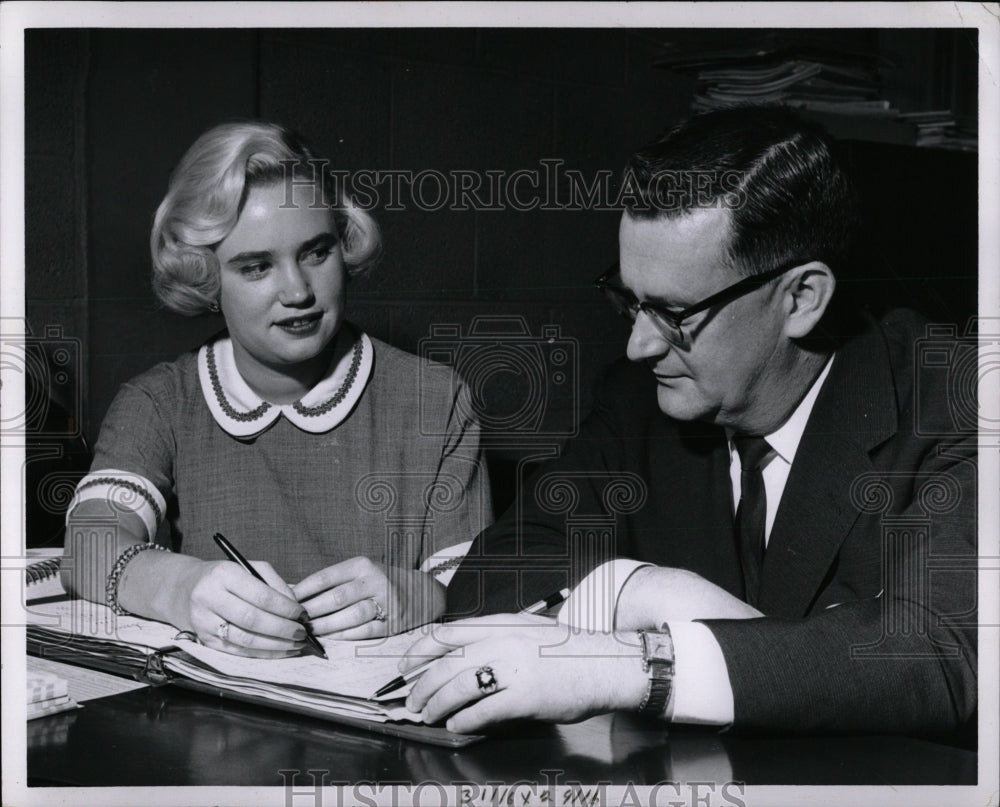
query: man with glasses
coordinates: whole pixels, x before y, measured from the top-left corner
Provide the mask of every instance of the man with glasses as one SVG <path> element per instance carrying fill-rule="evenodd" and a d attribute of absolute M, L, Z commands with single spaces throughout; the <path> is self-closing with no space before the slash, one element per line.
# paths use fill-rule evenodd
<path fill-rule="evenodd" d="M 477 539 L 448 588 L 449 613 L 457 618 L 503 614 L 458 622 L 417 642 L 404 669 L 428 655 L 449 653 L 420 676 L 408 703 L 432 720 L 451 714 L 448 727 L 469 732 L 495 720 L 523 716 L 565 720 L 625 707 L 668 720 L 784 732 L 888 732 L 968 738 L 976 709 L 975 581 L 975 444 L 971 436 L 924 437 L 916 423 L 949 423 L 944 388 L 918 383 L 915 344 L 926 326 L 913 312 L 897 311 L 859 323 L 834 308 L 835 272 L 846 263 L 856 222 L 854 196 L 822 133 L 785 109 L 759 108 L 706 113 L 679 125 L 634 156 L 625 177 L 632 191 L 620 225 L 620 262 L 597 279 L 597 286 L 632 324 L 625 362 L 612 366 L 578 437 L 525 485 L 517 505 Z M 569 631 L 515 613 L 564 585 L 574 589 L 559 618 L 587 631 Z M 928 572 L 930 556 L 954 559 L 951 571 Z"/>

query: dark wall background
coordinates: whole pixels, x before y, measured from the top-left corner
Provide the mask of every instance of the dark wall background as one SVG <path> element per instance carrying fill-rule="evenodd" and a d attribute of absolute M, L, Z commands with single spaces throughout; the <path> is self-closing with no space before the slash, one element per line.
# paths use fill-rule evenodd
<path fill-rule="evenodd" d="M 633 149 L 688 112 L 694 82 L 652 67 L 663 32 L 635 30 L 95 30 L 32 30 L 26 33 L 27 311 L 35 334 L 54 324 L 82 345 L 78 393 L 71 383 L 58 390 L 68 411 L 81 413 L 84 434 L 92 441 L 118 384 L 154 364 L 190 349 L 222 325 L 219 318 L 186 319 L 160 309 L 149 289 L 149 227 L 173 166 L 199 133 L 225 119 L 255 117 L 277 120 L 299 130 L 340 169 L 537 170 L 542 158 L 558 158 L 589 177 L 602 168 L 618 172 Z M 412 352 L 435 324 L 456 323 L 466 334 L 475 315 L 523 316 L 536 337 L 544 325 L 558 325 L 560 339 L 572 340 L 580 360 L 574 394 L 565 385 L 546 403 L 555 431 L 566 430 L 586 404 L 598 368 L 623 352 L 627 332 L 589 283 L 617 254 L 617 213 L 610 211 L 422 211 L 410 206 L 405 211 L 374 210 L 386 238 L 383 265 L 351 286 L 349 315 L 373 334 Z M 875 308 L 909 302 L 935 318 L 962 323 L 975 310 L 976 230 L 975 155 L 854 141 L 843 146 L 865 192 L 869 227 L 848 285 Z M 898 31 L 884 34 L 905 57 L 903 69 L 889 81 L 919 109 L 929 91 L 920 76 L 937 75 L 935 33 Z M 489 392 L 500 409 L 507 405 L 499 382 Z"/>

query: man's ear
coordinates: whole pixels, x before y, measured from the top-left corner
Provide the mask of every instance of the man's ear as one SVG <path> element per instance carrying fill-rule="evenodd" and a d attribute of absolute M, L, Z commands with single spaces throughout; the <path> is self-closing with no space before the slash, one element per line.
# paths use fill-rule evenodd
<path fill-rule="evenodd" d="M 785 335 L 793 339 L 803 338 L 809 335 L 822 317 L 831 301 L 836 285 L 836 281 L 832 270 L 823 262 L 814 261 L 797 266 L 786 274 L 783 282 L 785 322 L 784 329 Z"/>

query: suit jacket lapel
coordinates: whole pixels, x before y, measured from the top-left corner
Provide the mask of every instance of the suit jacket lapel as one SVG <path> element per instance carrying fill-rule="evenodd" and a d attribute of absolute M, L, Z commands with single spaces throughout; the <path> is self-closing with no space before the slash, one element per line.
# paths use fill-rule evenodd
<path fill-rule="evenodd" d="M 842 543 L 860 512 L 851 502 L 850 491 L 854 479 L 873 468 L 869 452 L 893 434 L 897 427 L 897 402 L 887 348 L 873 322 L 865 333 L 840 348 L 808 421 L 794 460 L 773 525 L 762 571 L 759 606 L 766 614 L 801 618 L 807 613 Z"/>

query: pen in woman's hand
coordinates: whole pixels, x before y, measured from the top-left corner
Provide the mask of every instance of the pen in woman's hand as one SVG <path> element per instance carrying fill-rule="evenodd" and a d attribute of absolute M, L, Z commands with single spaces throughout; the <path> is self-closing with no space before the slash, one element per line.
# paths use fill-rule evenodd
<path fill-rule="evenodd" d="M 373 700 L 400 689 L 424 672 L 438 658 L 433 658 L 425 661 L 379 688 L 368 700 Z M 523 615 L 539 614 L 565 601 L 569 595 L 569 589 L 564 588 L 536 602 L 519 612 Z"/>
<path fill-rule="evenodd" d="M 267 581 L 258 572 L 231 543 L 227 538 L 220 533 L 215 533 L 213 537 L 219 547 L 227 557 L 258 580 L 268 585 Z M 313 634 L 308 625 L 304 625 L 306 632 L 306 644 L 311 652 L 325 659 L 328 658 L 322 646 Z"/>

